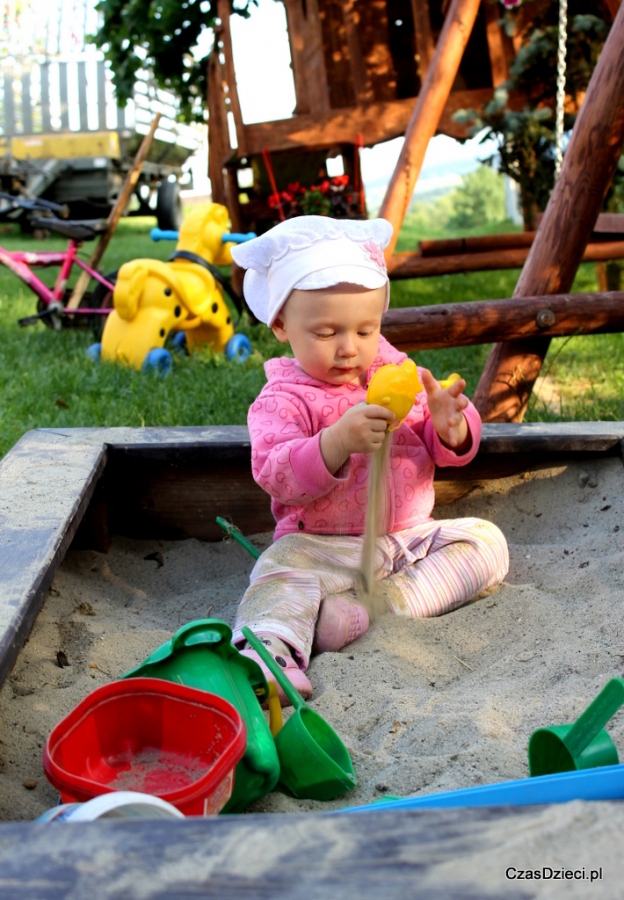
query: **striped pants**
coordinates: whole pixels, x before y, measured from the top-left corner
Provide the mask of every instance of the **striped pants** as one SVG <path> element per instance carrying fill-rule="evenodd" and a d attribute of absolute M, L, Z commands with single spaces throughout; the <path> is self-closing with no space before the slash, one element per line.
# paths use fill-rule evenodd
<path fill-rule="evenodd" d="M 507 544 L 503 535 L 495 524 L 475 518 L 433 520 L 378 538 L 375 557 L 375 577 L 388 608 L 396 615 L 407 617 L 424 617 L 441 615 L 473 599 L 483 590 L 501 582 L 508 571 L 509 561 Z M 360 582 L 359 571 L 363 540 L 361 536 L 290 534 L 279 539 L 260 556 L 251 572 L 250 584 L 239 605 L 233 638 L 233 643 L 245 642 L 240 630 L 245 625 L 255 632 L 276 635 L 292 648 L 299 664 L 305 669 L 309 662 L 316 623 L 321 603 L 327 596 L 355 592 Z"/>

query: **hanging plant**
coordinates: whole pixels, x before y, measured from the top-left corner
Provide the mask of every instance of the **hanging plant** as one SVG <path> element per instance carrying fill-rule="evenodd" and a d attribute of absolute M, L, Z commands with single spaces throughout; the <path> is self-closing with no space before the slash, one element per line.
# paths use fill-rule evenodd
<path fill-rule="evenodd" d="M 482 161 L 494 166 L 519 184 L 525 227 L 534 230 L 536 213 L 545 208 L 555 180 L 555 96 L 557 56 L 557 5 L 549 5 L 541 15 L 533 20 L 533 29 L 527 33 L 511 67 L 509 80 L 495 92 L 494 98 L 480 110 L 461 110 L 454 114 L 454 120 L 467 125 L 471 136 L 483 131 L 482 143 L 493 137 L 498 145 L 497 153 Z M 570 99 L 564 121 L 564 131 L 570 131 L 608 31 L 607 23 L 592 13 L 573 14 L 567 37 L 566 95 Z M 511 91 L 517 91 L 527 99 L 523 110 L 508 106 Z"/>
<path fill-rule="evenodd" d="M 357 192 L 351 183 L 348 175 L 342 175 L 323 180 L 318 184 L 307 187 L 303 186 L 298 183 L 289 184 L 287 190 L 280 192 L 279 199 L 273 194 L 268 199 L 269 208 L 275 209 L 280 205 L 287 219 L 301 215 L 322 215 L 337 218 L 348 218 L 359 217 L 361 213 L 359 197 Z"/>

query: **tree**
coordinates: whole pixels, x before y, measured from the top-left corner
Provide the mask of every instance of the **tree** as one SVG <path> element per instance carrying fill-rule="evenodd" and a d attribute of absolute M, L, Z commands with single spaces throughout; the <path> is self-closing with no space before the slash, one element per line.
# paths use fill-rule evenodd
<path fill-rule="evenodd" d="M 452 212 L 448 223 L 452 228 L 464 229 L 482 226 L 494 222 L 501 222 L 505 217 L 505 203 L 504 186 L 502 177 L 486 166 L 482 166 L 462 177 L 462 185 L 452 193 Z"/>
<path fill-rule="evenodd" d="M 110 62 L 118 105 L 122 106 L 131 98 L 138 69 L 150 68 L 159 87 L 174 92 L 180 104 L 180 117 L 188 121 L 205 119 L 204 110 L 207 87 L 207 58 L 197 59 L 193 52 L 202 33 L 217 26 L 218 15 L 217 0 L 100 0 L 96 8 L 103 16 L 102 26 L 93 37 L 94 43 L 104 51 L 105 58 Z M 250 6 L 257 4 L 257 0 L 230 0 L 232 12 L 248 18 Z"/>
<path fill-rule="evenodd" d="M 552 3 L 535 16 L 532 30 L 525 35 L 524 42 L 510 70 L 510 77 L 481 112 L 473 110 L 464 110 L 455 115 L 458 120 L 469 125 L 471 136 L 485 129 L 483 141 L 493 137 L 498 143 L 498 152 L 486 160 L 519 184 L 525 228 L 534 230 L 536 212 L 545 208 L 554 184 L 555 162 L 555 96 L 558 29 L 557 24 L 558 4 Z M 567 37 L 566 94 L 571 101 L 564 117 L 564 131 L 571 131 L 587 86 L 610 27 L 602 18 L 586 12 L 588 3 L 581 0 L 571 0 L 569 25 Z M 524 109 L 518 112 L 509 106 L 510 93 L 521 92 L 527 99 Z M 512 22 L 508 11 L 506 21 Z"/>

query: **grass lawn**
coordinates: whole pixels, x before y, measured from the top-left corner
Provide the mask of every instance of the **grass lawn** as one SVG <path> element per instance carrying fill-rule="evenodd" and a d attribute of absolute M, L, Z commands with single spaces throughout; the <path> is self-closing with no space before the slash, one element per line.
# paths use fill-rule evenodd
<path fill-rule="evenodd" d="M 36 312 L 36 297 L 9 271 L 0 267 L 0 457 L 29 429 L 40 427 L 245 424 L 248 407 L 264 383 L 263 361 L 272 356 L 282 354 L 284 349 L 264 326 L 239 325 L 238 330 L 248 334 L 255 352 L 244 364 L 229 363 L 221 356 L 207 352 L 188 357 L 176 357 L 173 372 L 165 379 L 110 364 L 92 364 L 84 353 L 93 339 L 89 331 L 54 332 L 40 323 L 22 330 L 17 323 L 18 318 Z M 528 420 L 624 420 L 624 340 L 621 334 L 553 340 L 545 365 L 547 396 L 545 390 L 532 400 Z M 413 306 L 511 296 L 518 274 L 518 270 L 449 276 L 392 283 L 392 306 Z M 167 259 L 174 247 L 170 242 L 152 243 L 149 237 L 152 220 L 123 219 L 104 257 L 103 271 L 112 271 L 130 259 L 144 257 Z M 489 351 L 489 345 L 416 353 L 415 358 L 439 377 L 458 370 L 468 381 L 467 394 L 473 391 Z M 41 242 L 2 227 L 0 243 L 8 249 L 63 249 L 65 240 L 54 238 Z M 407 220 L 401 235 L 398 249 L 409 249 L 422 237 L 454 236 L 420 233 Z M 596 290 L 594 265 L 586 264 L 580 268 L 573 290 Z M 38 270 L 49 283 L 56 271 Z M 486 231 L 509 230 L 508 222 Z M 88 257 L 92 245 L 83 245 L 83 256 Z"/>

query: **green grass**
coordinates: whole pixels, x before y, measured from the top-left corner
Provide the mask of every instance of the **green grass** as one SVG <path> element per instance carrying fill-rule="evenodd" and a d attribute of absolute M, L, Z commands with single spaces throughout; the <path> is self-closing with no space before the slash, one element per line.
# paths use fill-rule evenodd
<path fill-rule="evenodd" d="M 54 332 L 41 323 L 22 330 L 16 320 L 35 311 L 37 298 L 9 271 L 0 267 L 0 455 L 4 454 L 27 430 L 38 427 L 219 425 L 245 423 L 248 408 L 264 383 L 263 361 L 285 351 L 266 327 L 242 325 L 237 329 L 248 335 L 255 351 L 245 364 L 229 363 L 220 355 L 207 352 L 176 358 L 173 372 L 165 379 L 110 364 L 91 364 L 84 352 L 94 338 L 86 331 Z M 528 419 L 571 420 L 624 419 L 623 335 L 603 335 L 554 340 L 544 368 L 560 390 L 558 399 L 547 406 L 538 396 L 531 404 Z M 519 271 L 503 271 L 465 274 L 392 283 L 392 306 L 404 306 L 511 297 Z M 122 220 L 104 258 L 103 271 L 112 271 L 130 259 L 145 257 L 167 258 L 172 250 L 172 243 L 152 243 L 149 237 L 152 220 Z M 457 370 L 467 378 L 469 394 L 473 391 L 490 349 L 487 345 L 416 353 L 414 357 L 440 377 Z M 60 250 L 66 243 L 57 237 L 41 242 L 21 235 L 17 229 L 10 233 L 1 228 L 0 243 L 10 249 Z M 596 290 L 594 265 L 583 265 L 579 271 L 573 290 Z M 399 249 L 413 248 L 420 237 L 454 236 L 450 234 L 421 234 L 406 221 Z M 49 284 L 56 272 L 39 270 Z M 509 230 L 507 222 L 486 231 Z M 92 245 L 84 244 L 84 257 L 88 257 Z"/>

